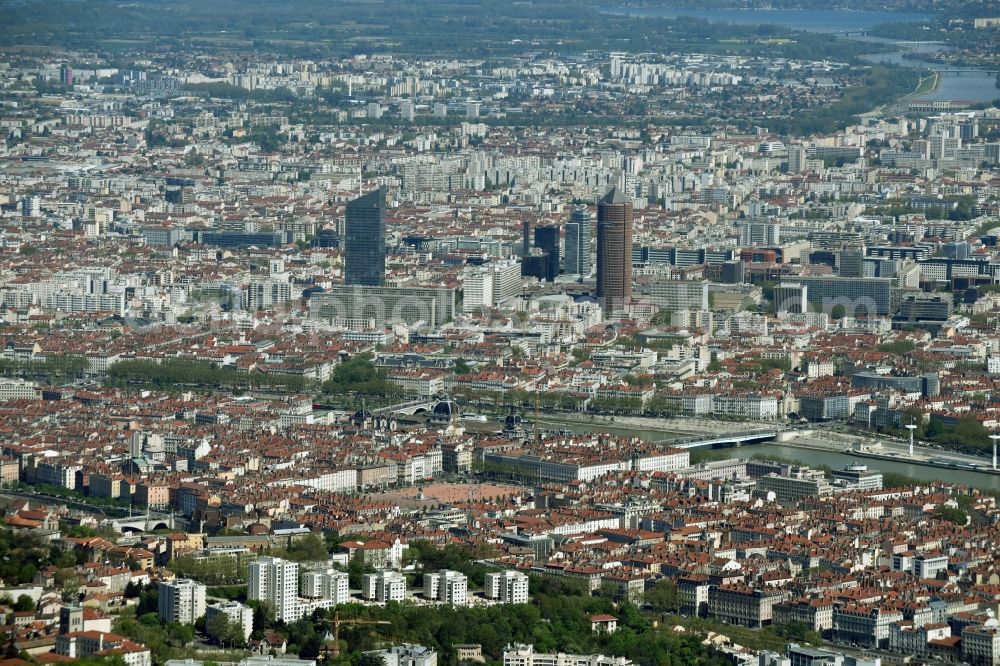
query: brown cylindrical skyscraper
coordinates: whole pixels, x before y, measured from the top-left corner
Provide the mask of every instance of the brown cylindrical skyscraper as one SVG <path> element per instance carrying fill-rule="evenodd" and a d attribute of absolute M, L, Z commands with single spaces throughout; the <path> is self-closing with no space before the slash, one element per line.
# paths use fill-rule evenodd
<path fill-rule="evenodd" d="M 633 206 L 631 200 L 617 188 L 612 188 L 598 201 L 597 218 L 597 296 L 607 313 L 620 308 L 630 300 L 632 289 L 632 250 Z"/>

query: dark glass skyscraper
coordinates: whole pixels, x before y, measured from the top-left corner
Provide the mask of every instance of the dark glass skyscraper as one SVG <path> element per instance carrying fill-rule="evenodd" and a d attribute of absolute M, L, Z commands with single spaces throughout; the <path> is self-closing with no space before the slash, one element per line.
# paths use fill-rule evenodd
<path fill-rule="evenodd" d="M 630 300 L 632 289 L 632 252 L 633 206 L 630 198 L 617 188 L 612 188 L 598 201 L 597 224 L 597 271 L 596 286 L 597 296 L 607 313 L 621 307 Z"/>
<path fill-rule="evenodd" d="M 385 278 L 385 188 L 380 188 L 347 203 L 345 230 L 345 285 L 383 286 Z"/>
<path fill-rule="evenodd" d="M 592 219 L 591 212 L 585 207 L 578 207 L 572 212 L 571 219 L 565 226 L 565 272 L 583 277 L 589 276 L 592 269 L 591 255 Z"/>
<path fill-rule="evenodd" d="M 559 274 L 560 258 L 560 243 L 559 245 L 560 232 L 558 226 L 541 226 L 535 228 L 534 235 L 534 245 L 545 253 L 546 257 L 544 279 L 550 282 L 554 282 Z"/>

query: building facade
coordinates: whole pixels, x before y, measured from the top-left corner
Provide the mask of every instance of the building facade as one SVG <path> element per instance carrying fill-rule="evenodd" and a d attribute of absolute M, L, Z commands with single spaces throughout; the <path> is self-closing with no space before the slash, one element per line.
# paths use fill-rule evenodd
<path fill-rule="evenodd" d="M 596 294 L 607 312 L 620 308 L 631 298 L 632 288 L 633 203 L 619 188 L 612 188 L 598 201 L 597 226 L 597 275 Z"/>
<path fill-rule="evenodd" d="M 158 611 L 159 619 L 165 623 L 175 621 L 185 624 L 192 624 L 206 613 L 206 586 L 188 579 L 177 579 L 173 581 L 160 581 L 158 585 Z"/>
<path fill-rule="evenodd" d="M 345 285 L 383 286 L 385 278 L 385 190 L 380 188 L 370 193 L 359 197 L 347 203 L 345 226 Z"/>

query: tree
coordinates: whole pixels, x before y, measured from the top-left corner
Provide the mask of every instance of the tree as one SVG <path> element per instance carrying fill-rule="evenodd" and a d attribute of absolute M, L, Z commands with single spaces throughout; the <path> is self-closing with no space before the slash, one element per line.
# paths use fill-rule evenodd
<path fill-rule="evenodd" d="M 195 639 L 195 634 L 194 627 L 188 624 L 184 624 L 176 621 L 171 621 L 166 626 L 166 631 L 169 638 L 173 641 L 183 645 L 187 645 Z"/>
<path fill-rule="evenodd" d="M 329 554 L 326 545 L 325 540 L 317 534 L 311 534 L 293 542 L 283 554 L 288 559 L 299 561 L 310 561 L 323 560 L 327 558 Z"/>
<path fill-rule="evenodd" d="M 136 609 L 136 615 L 140 617 L 146 614 L 154 614 L 158 612 L 158 588 L 151 585 L 149 586 L 143 586 L 139 596 L 139 600 Z"/>
<path fill-rule="evenodd" d="M 357 662 L 357 666 L 385 666 L 385 660 L 382 655 L 374 652 L 363 652 Z"/>
<path fill-rule="evenodd" d="M 679 607 L 679 598 L 676 584 L 672 580 L 664 579 L 659 581 L 651 588 L 645 592 L 644 601 L 652 610 L 663 613 L 673 613 L 678 611 Z"/>
<path fill-rule="evenodd" d="M 253 628 L 252 637 L 256 639 L 262 638 L 265 630 L 274 626 L 276 621 L 275 610 L 273 606 L 268 602 L 256 600 L 251 600 L 247 603 L 253 610 Z"/>
<path fill-rule="evenodd" d="M 935 509 L 934 514 L 936 518 L 954 523 L 958 525 L 966 525 L 968 522 L 968 514 L 964 511 L 956 507 L 941 505 Z"/>
<path fill-rule="evenodd" d="M 225 614 L 217 613 L 205 621 L 205 632 L 213 641 L 222 646 L 241 646 L 244 642 L 244 638 L 242 629 L 238 624 L 231 621 Z"/>
<path fill-rule="evenodd" d="M 453 368 L 454 374 L 459 375 L 463 375 L 471 373 L 471 368 L 464 358 L 460 358 L 455 361 Z"/>
<path fill-rule="evenodd" d="M 34 600 L 29 596 L 25 594 L 20 594 L 13 606 L 13 610 L 16 612 L 27 612 L 35 610 L 36 605 Z"/>

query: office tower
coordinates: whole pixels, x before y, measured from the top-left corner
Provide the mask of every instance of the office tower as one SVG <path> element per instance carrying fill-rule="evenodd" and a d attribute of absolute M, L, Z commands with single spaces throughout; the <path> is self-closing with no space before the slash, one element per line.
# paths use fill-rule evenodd
<path fill-rule="evenodd" d="M 158 615 L 161 622 L 166 623 L 174 621 L 184 624 L 194 624 L 197 619 L 205 615 L 206 605 L 206 586 L 188 579 L 178 579 L 169 582 L 160 581 L 158 585 Z"/>
<path fill-rule="evenodd" d="M 359 197 L 347 203 L 345 230 L 345 284 L 352 285 L 380 286 L 384 284 L 385 262 L 385 188 L 380 188 L 370 193 Z"/>
<path fill-rule="evenodd" d="M 744 280 L 744 263 L 741 261 L 726 261 L 721 264 L 719 282 L 726 284 L 741 284 Z"/>
<path fill-rule="evenodd" d="M 955 242 L 949 242 L 942 245 L 941 250 L 942 256 L 949 259 L 965 260 L 970 258 L 970 247 L 969 243 L 962 241 L 957 241 Z"/>
<path fill-rule="evenodd" d="M 483 308 L 489 308 L 494 305 L 493 296 L 493 289 L 494 279 L 493 272 L 486 266 L 469 267 L 463 279 L 463 294 L 462 307 L 464 312 L 474 312 Z"/>
<path fill-rule="evenodd" d="M 779 245 L 780 241 L 780 224 L 772 223 L 745 222 L 740 225 L 740 243 L 742 247 L 769 246 Z"/>
<path fill-rule="evenodd" d="M 801 146 L 792 146 L 788 148 L 788 171 L 791 173 L 799 173 L 804 170 L 807 157 L 806 147 Z"/>
<path fill-rule="evenodd" d="M 983 144 L 985 153 L 986 161 L 991 165 L 995 165 L 1000 164 L 1000 142 L 991 142 Z"/>
<path fill-rule="evenodd" d="M 682 309 L 697 309 L 706 310 L 710 309 L 709 284 L 708 280 L 698 281 L 691 281 L 659 278 L 652 281 L 644 288 L 644 295 L 653 303 L 662 309 L 674 311 Z"/>
<path fill-rule="evenodd" d="M 553 282 L 558 277 L 560 264 L 559 227 L 552 225 L 535 227 L 534 238 L 535 247 L 543 251 L 546 257 L 545 265 L 544 278 L 546 281 Z"/>
<path fill-rule="evenodd" d="M 532 253 L 522 258 L 521 265 L 521 276 L 527 278 L 535 278 L 542 281 L 546 279 L 548 270 L 548 255 L 536 248 L 532 250 Z"/>
<path fill-rule="evenodd" d="M 857 278 L 864 277 L 864 254 L 863 250 L 857 249 L 842 250 L 839 255 L 839 260 L 838 275 L 841 277 Z"/>
<path fill-rule="evenodd" d="M 74 84 L 74 74 L 71 66 L 67 64 L 61 66 L 60 71 L 60 83 L 68 87 L 72 87 Z"/>
<path fill-rule="evenodd" d="M 493 273 L 493 303 L 498 304 L 521 293 L 521 273 L 519 264 L 515 259 L 493 261 L 489 264 Z"/>
<path fill-rule="evenodd" d="M 462 306 L 464 312 L 473 312 L 492 307 L 520 293 L 521 289 L 521 263 L 515 260 L 495 260 L 479 266 L 468 266 L 464 272 Z"/>
<path fill-rule="evenodd" d="M 885 315 L 892 313 L 892 278 L 860 278 L 814 277 L 802 276 L 783 284 L 796 282 L 808 287 L 807 295 L 809 304 L 824 312 L 831 313 L 840 306 L 844 311 L 845 315 L 851 317 Z"/>
<path fill-rule="evenodd" d="M 300 605 L 298 600 L 299 576 L 299 564 L 274 557 L 262 556 L 248 566 L 248 600 L 266 601 L 274 607 L 276 619 L 290 622 L 299 619 Z"/>
<path fill-rule="evenodd" d="M 531 244 L 531 224 L 530 220 L 524 220 L 522 223 L 522 257 L 526 257 L 530 254 Z"/>
<path fill-rule="evenodd" d="M 596 295 L 607 312 L 620 308 L 629 300 L 632 290 L 632 237 L 633 207 L 630 199 L 618 187 L 613 187 L 598 201 L 597 224 L 597 274 Z"/>
<path fill-rule="evenodd" d="M 21 204 L 21 213 L 23 217 L 40 217 L 41 213 L 40 206 L 41 201 L 39 197 L 35 196 L 29 196 L 22 199 Z"/>
<path fill-rule="evenodd" d="M 930 157 L 935 159 L 944 158 L 951 158 L 955 156 L 956 151 L 962 148 L 962 139 L 959 137 L 952 137 L 945 134 L 935 134 L 930 137 Z"/>
<path fill-rule="evenodd" d="M 791 146 L 788 150 L 788 171 L 791 173 L 801 173 L 805 168 L 807 157 L 807 152 L 805 146 Z"/>
<path fill-rule="evenodd" d="M 578 207 L 572 213 L 570 222 L 565 226 L 565 267 L 566 273 L 578 275 L 585 278 L 591 274 L 591 255 L 592 215 L 586 207 Z"/>
<path fill-rule="evenodd" d="M 339 322 L 347 320 L 375 320 L 375 326 L 401 322 L 412 324 L 423 323 L 428 325 L 439 326 L 453 319 L 457 305 L 456 290 L 452 288 L 394 287 L 357 285 L 353 286 L 335 285 L 324 291 L 310 296 L 310 318 Z"/>
<path fill-rule="evenodd" d="M 797 283 L 784 283 L 774 287 L 773 292 L 773 304 L 775 313 L 779 313 L 786 312 L 794 314 L 800 314 L 808 312 L 808 290 L 807 286 Z"/>
<path fill-rule="evenodd" d="M 902 298 L 894 320 L 908 322 L 933 321 L 944 321 L 951 317 L 954 311 L 953 299 L 950 294 L 945 295 L 932 293 L 909 294 Z"/>

